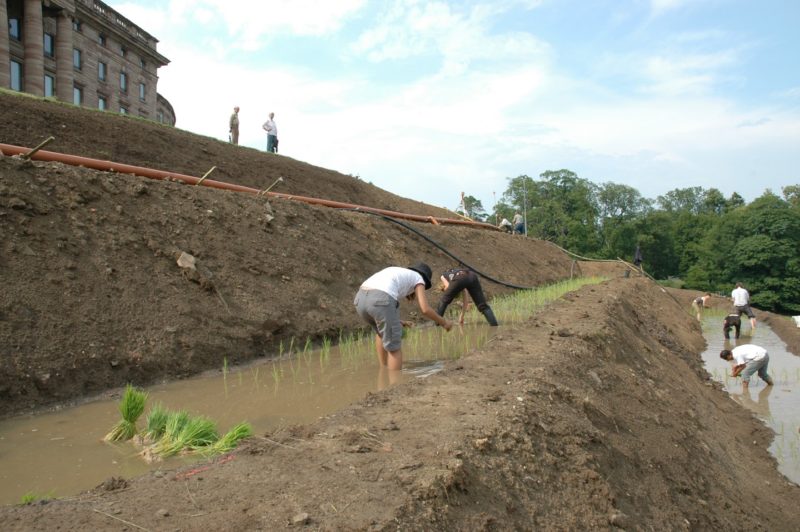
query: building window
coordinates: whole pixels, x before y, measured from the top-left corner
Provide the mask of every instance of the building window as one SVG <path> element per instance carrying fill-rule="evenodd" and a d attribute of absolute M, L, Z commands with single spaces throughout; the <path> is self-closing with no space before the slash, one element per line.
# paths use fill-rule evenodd
<path fill-rule="evenodd" d="M 104 96 L 99 96 L 98 99 L 98 108 L 101 110 L 107 110 L 107 100 Z"/>
<path fill-rule="evenodd" d="M 100 45 L 105 47 L 106 45 L 106 39 L 105 35 L 101 34 L 98 34 L 98 42 Z"/>
<path fill-rule="evenodd" d="M 102 62 L 98 62 L 98 79 L 101 81 L 106 81 L 107 79 L 107 67 L 106 63 Z"/>
<path fill-rule="evenodd" d="M 9 18 L 9 36 L 16 40 L 20 40 L 21 38 L 20 23 L 20 19 L 16 18 Z"/>
<path fill-rule="evenodd" d="M 162 112 L 158 110 L 157 115 L 157 121 L 160 123 L 164 123 L 164 116 Z"/>
<path fill-rule="evenodd" d="M 73 30 L 77 32 L 82 32 L 82 25 L 81 21 L 77 19 L 73 19 Z"/>
<path fill-rule="evenodd" d="M 54 57 L 54 38 L 52 34 L 48 33 L 44 33 L 44 55 L 48 57 Z"/>
<path fill-rule="evenodd" d="M 16 61 L 11 60 L 10 65 L 10 70 L 11 78 L 10 89 L 17 91 L 22 91 L 23 74 L 22 69 L 22 64 Z"/>
<path fill-rule="evenodd" d="M 121 106 L 120 109 L 120 114 L 128 114 L 128 111 L 126 107 Z"/>
<path fill-rule="evenodd" d="M 146 63 L 144 59 L 142 58 L 141 57 L 139 61 L 140 63 L 140 67 L 143 69 L 145 69 L 146 65 Z"/>
<path fill-rule="evenodd" d="M 120 53 L 123 58 L 127 56 L 127 51 L 125 47 L 123 45 L 120 49 Z"/>
<path fill-rule="evenodd" d="M 73 103 L 76 105 L 81 105 L 83 101 L 83 91 L 82 87 L 74 86 L 73 93 Z"/>
<path fill-rule="evenodd" d="M 45 74 L 44 79 L 44 97 L 51 97 L 55 96 L 55 80 L 53 76 Z"/>
<path fill-rule="evenodd" d="M 145 83 L 140 83 L 139 86 L 139 98 L 141 101 L 145 101 L 146 92 L 146 88 Z"/>
<path fill-rule="evenodd" d="M 120 90 L 123 92 L 127 92 L 127 75 L 125 72 L 121 72 L 120 75 Z"/>
<path fill-rule="evenodd" d="M 75 69 L 77 70 L 81 70 L 82 66 L 82 51 L 77 48 L 73 50 L 73 64 Z"/>

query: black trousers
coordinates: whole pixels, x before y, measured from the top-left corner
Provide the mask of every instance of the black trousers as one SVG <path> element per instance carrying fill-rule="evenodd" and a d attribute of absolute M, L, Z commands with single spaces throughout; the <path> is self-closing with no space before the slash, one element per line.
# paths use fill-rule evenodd
<path fill-rule="evenodd" d="M 477 274 L 471 271 L 466 271 L 458 274 L 449 284 L 447 290 L 445 291 L 437 309 L 437 313 L 442 317 L 447 308 L 451 303 L 462 291 L 466 289 L 479 311 L 483 312 L 487 308 L 489 308 Z"/>

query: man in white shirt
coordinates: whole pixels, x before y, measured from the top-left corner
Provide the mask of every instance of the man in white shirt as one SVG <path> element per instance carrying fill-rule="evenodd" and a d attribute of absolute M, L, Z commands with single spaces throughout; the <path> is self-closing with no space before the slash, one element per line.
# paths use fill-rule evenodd
<path fill-rule="evenodd" d="M 267 133 L 267 152 L 272 153 L 277 153 L 278 141 L 278 136 L 277 128 L 276 124 L 274 120 L 274 114 L 272 111 L 269 115 L 269 119 L 264 123 L 262 127 Z"/>
<path fill-rule="evenodd" d="M 732 351 L 725 349 L 720 352 L 721 359 L 734 362 L 734 366 L 731 374 L 733 378 L 741 375 L 742 379 L 743 390 L 747 390 L 750 378 L 753 374 L 757 372 L 760 378 L 769 386 L 773 385 L 773 381 L 767 372 L 769 360 L 769 356 L 767 350 L 762 347 L 752 344 L 746 344 L 735 347 Z"/>
<path fill-rule="evenodd" d="M 736 288 L 732 291 L 731 296 L 734 306 L 739 315 L 745 314 L 750 318 L 751 328 L 756 329 L 756 318 L 749 304 L 749 292 L 743 287 L 742 283 L 738 282 L 736 284 Z"/>

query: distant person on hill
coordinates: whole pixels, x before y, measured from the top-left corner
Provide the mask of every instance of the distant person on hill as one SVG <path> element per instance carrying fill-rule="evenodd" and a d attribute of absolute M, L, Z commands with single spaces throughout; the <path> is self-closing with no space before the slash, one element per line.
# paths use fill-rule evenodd
<path fill-rule="evenodd" d="M 748 291 L 743 286 L 741 282 L 737 282 L 736 287 L 731 294 L 733 305 L 740 317 L 744 313 L 750 318 L 751 329 L 756 329 L 756 318 L 750 306 L 750 296 Z"/>
<path fill-rule="evenodd" d="M 732 313 L 724 318 L 723 323 L 723 332 L 725 340 L 730 339 L 729 333 L 730 334 L 731 329 L 735 329 L 735 339 L 739 339 L 740 335 L 741 322 L 740 317 L 738 313 Z"/>
<path fill-rule="evenodd" d="M 374 274 L 362 283 L 354 299 L 354 304 L 359 315 L 375 331 L 375 347 L 381 366 L 387 366 L 389 370 L 401 370 L 403 363 L 401 344 L 403 328 L 412 324 L 400 320 L 399 300 L 403 298 L 416 301 L 421 313 L 449 332 L 454 324 L 439 315 L 428 304 L 425 293 L 431 286 L 432 271 L 426 263 L 419 263 L 408 267 L 388 267 Z"/>
<path fill-rule="evenodd" d="M 437 314 L 443 317 L 447 308 L 459 293 L 463 294 L 463 302 L 458 323 L 463 324 L 469 300 L 467 292 L 475 303 L 478 309 L 484 316 L 491 326 L 497 326 L 498 323 L 491 308 L 487 303 L 477 273 L 467 268 L 454 268 L 441 273 L 439 287 L 444 293 L 437 309 Z"/>
<path fill-rule="evenodd" d="M 239 119 L 238 115 L 240 108 L 237 106 L 235 106 L 232 114 L 229 120 L 229 124 L 230 142 L 235 145 L 238 145 L 239 133 Z"/>
<path fill-rule="evenodd" d="M 511 233 L 513 232 L 513 228 L 512 224 L 507 218 L 503 218 L 500 223 L 499 226 L 500 229 L 507 233 Z"/>
<path fill-rule="evenodd" d="M 767 350 L 762 347 L 752 344 L 744 344 L 736 347 L 732 350 L 723 349 L 720 353 L 720 357 L 724 360 L 735 362 L 731 375 L 733 377 L 742 376 L 742 381 L 743 389 L 748 389 L 750 377 L 755 373 L 758 373 L 759 377 L 769 386 L 773 385 L 773 381 L 767 372 L 769 360 L 769 356 Z"/>
<path fill-rule="evenodd" d="M 274 120 L 274 112 L 270 112 L 268 120 L 264 123 L 262 127 L 267 133 L 267 147 L 266 151 L 270 153 L 277 153 L 278 149 L 278 135 L 277 128 L 276 124 Z"/>
<path fill-rule="evenodd" d="M 514 226 L 514 232 L 517 234 L 525 234 L 524 219 L 518 210 L 514 216 L 512 222 Z"/>
<path fill-rule="evenodd" d="M 643 257 L 640 248 L 641 247 L 637 244 L 634 254 L 634 257 L 633 262 L 636 267 L 640 272 L 640 274 L 643 270 L 642 264 L 643 262 Z"/>
<path fill-rule="evenodd" d="M 711 294 L 707 292 L 703 296 L 699 296 L 695 298 L 692 302 L 692 307 L 696 314 L 697 321 L 702 321 L 702 315 L 703 309 L 707 306 L 706 303 L 710 298 Z"/>

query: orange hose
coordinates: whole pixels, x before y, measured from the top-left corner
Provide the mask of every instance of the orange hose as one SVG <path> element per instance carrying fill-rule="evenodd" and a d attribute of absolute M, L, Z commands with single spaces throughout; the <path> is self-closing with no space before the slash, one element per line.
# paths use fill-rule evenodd
<path fill-rule="evenodd" d="M 57 162 L 77 166 L 83 166 L 91 169 L 129 174 L 158 180 L 175 179 L 193 185 L 199 184 L 203 186 L 257 195 L 262 194 L 260 190 L 250 187 L 177 173 L 113 162 L 54 152 L 39 150 L 30 157 L 35 160 Z M 341 209 L 359 210 L 407 220 L 430 223 L 437 225 L 443 224 L 471 226 L 494 230 L 499 230 L 493 224 L 448 218 L 438 218 L 431 216 L 409 214 L 323 199 L 275 192 L 266 192 L 269 197 L 300 201 L 305 203 Z M 30 152 L 30 148 L 0 143 L 0 151 L 6 155 L 24 155 Z"/>

